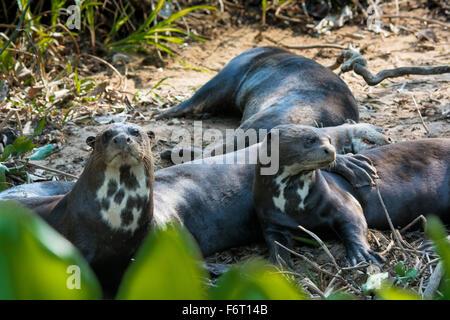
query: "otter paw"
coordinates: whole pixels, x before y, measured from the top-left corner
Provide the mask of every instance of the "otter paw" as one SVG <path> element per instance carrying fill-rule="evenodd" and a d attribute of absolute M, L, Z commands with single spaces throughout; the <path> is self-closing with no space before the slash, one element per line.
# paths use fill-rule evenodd
<path fill-rule="evenodd" d="M 382 264 L 385 262 L 385 258 L 381 256 L 381 255 L 374 251 L 369 248 L 365 248 L 364 246 L 352 246 L 354 247 L 348 249 L 347 252 L 348 259 L 350 263 L 350 265 L 354 266 L 361 262 L 371 262 L 377 264 Z"/>
<path fill-rule="evenodd" d="M 355 187 L 371 186 L 376 184 L 374 180 L 379 179 L 376 169 L 372 164 L 370 159 L 362 155 L 349 155 L 337 155 L 336 160 L 336 164 L 332 167 L 326 170 L 339 174 L 348 181 Z"/>

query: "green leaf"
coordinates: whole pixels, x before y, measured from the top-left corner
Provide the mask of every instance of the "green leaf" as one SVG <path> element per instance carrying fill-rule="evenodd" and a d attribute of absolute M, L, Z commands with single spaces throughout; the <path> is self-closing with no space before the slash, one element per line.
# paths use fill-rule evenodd
<path fill-rule="evenodd" d="M 186 229 L 177 224 L 170 224 L 164 230 L 160 228 L 154 228 L 144 242 L 137 254 L 136 259 L 127 270 L 124 276 L 117 295 L 117 299 L 171 299 L 175 300 L 184 299 L 202 299 L 206 298 L 206 292 L 202 281 L 206 277 L 206 273 L 198 264 L 202 257 L 195 241 Z"/>
<path fill-rule="evenodd" d="M 10 169 L 2 164 L 0 164 L 0 191 L 2 191 L 8 188 L 8 185 L 6 179 L 6 174 L 9 170 Z"/>
<path fill-rule="evenodd" d="M 173 14 L 167 19 L 162 22 L 165 24 L 169 24 L 177 20 L 191 12 L 195 10 L 204 9 L 217 10 L 215 7 L 203 5 L 197 5 L 199 6 L 194 6 L 186 8 L 177 12 Z"/>
<path fill-rule="evenodd" d="M 263 11 L 266 11 L 267 9 L 267 0 L 262 0 L 262 7 Z"/>
<path fill-rule="evenodd" d="M 405 290 L 392 286 L 390 286 L 386 284 L 384 284 L 379 291 L 378 289 L 376 294 L 379 299 L 386 300 L 421 300 L 421 299 L 418 295 L 411 291 Z"/>
<path fill-rule="evenodd" d="M 426 232 L 431 240 L 434 242 L 435 249 L 441 260 L 443 264 L 444 274 L 440 290 L 443 295 L 443 299 L 450 299 L 450 244 L 447 238 L 447 233 L 444 226 L 436 216 L 429 216 L 427 219 L 426 228 Z"/>
<path fill-rule="evenodd" d="M 44 128 L 47 121 L 47 118 L 45 117 L 43 117 L 39 122 L 37 126 L 34 131 L 33 135 L 36 136 L 41 134 Z"/>
<path fill-rule="evenodd" d="M 405 277 L 406 269 L 406 268 L 403 261 L 399 261 L 395 267 L 395 271 L 398 275 L 403 277 L 404 275 Z"/>
<path fill-rule="evenodd" d="M 34 145 L 30 138 L 26 136 L 23 136 L 16 139 L 15 140 L 12 145 L 14 146 L 15 150 L 18 154 L 18 156 L 30 151 L 37 146 L 35 144 Z"/>
<path fill-rule="evenodd" d="M 260 260 L 251 260 L 243 264 L 233 266 L 217 280 L 217 287 L 213 288 L 211 293 L 213 299 L 230 300 L 260 300 L 264 299 L 283 300 L 301 300 L 306 299 L 304 294 L 276 270 L 274 266 L 270 265 Z"/>
<path fill-rule="evenodd" d="M 0 162 L 3 162 L 8 159 L 10 155 L 16 151 L 15 146 L 12 144 L 6 146 L 2 154 L 2 156 L 0 160 Z"/>
<path fill-rule="evenodd" d="M 76 248 L 34 213 L 12 201 L 5 201 L 0 203 L 0 299 L 97 299 L 101 297 L 101 291 L 98 281 L 86 262 Z M 72 286 L 78 284 L 74 277 L 79 274 L 79 289 Z"/>
<path fill-rule="evenodd" d="M 28 159 L 33 160 L 42 160 L 49 156 L 52 152 L 54 152 L 56 145 L 54 144 L 49 144 L 42 147 L 36 149 L 33 154 L 28 157 Z"/>
<path fill-rule="evenodd" d="M 405 276 L 409 278 L 413 278 L 417 276 L 418 274 L 418 270 L 414 268 L 409 268 L 405 275 Z"/>

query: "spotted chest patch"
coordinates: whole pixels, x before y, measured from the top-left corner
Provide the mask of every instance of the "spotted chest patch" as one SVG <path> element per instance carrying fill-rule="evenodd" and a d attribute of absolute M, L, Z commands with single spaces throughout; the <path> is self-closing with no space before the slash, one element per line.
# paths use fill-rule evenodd
<path fill-rule="evenodd" d="M 289 199 L 286 198 L 286 193 L 285 191 L 288 186 L 291 187 L 293 183 L 296 187 L 295 192 L 298 197 L 295 201 L 298 201 L 298 210 L 305 210 L 305 201 L 309 193 L 310 186 L 311 184 L 312 172 L 299 175 L 298 179 L 292 180 L 291 178 L 292 176 L 289 168 L 284 168 L 283 172 L 279 175 L 278 175 L 274 181 L 278 188 L 278 195 L 273 197 L 272 199 L 274 206 L 284 213 L 286 212 L 286 205 Z"/>
<path fill-rule="evenodd" d="M 285 169 L 284 168 L 282 173 L 276 177 L 275 182 L 275 183 L 278 187 L 278 196 L 274 196 L 272 199 L 273 202 L 275 207 L 279 209 L 281 212 L 285 212 L 286 199 L 284 196 L 284 191 L 288 183 L 289 176 L 289 172 Z"/>
<path fill-rule="evenodd" d="M 103 220 L 109 224 L 112 228 L 121 230 L 134 232 L 138 228 L 138 224 L 143 208 L 148 204 L 149 198 L 149 181 L 144 166 L 133 166 L 123 165 L 119 168 L 109 167 L 106 168 L 104 181 L 101 187 L 97 190 L 96 197 L 100 207 L 100 214 Z"/>

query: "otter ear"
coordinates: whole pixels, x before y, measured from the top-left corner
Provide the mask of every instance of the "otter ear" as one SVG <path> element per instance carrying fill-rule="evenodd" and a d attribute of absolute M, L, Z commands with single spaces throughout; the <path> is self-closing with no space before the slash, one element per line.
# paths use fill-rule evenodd
<path fill-rule="evenodd" d="M 95 140 L 96 142 L 96 137 L 94 136 L 89 136 L 86 140 L 86 144 L 91 147 L 94 148 Z"/>
<path fill-rule="evenodd" d="M 357 122 L 351 119 L 346 119 L 346 121 L 345 122 L 349 124 L 357 124 Z"/>
<path fill-rule="evenodd" d="M 153 131 L 149 130 L 148 132 L 147 130 L 147 135 L 152 141 L 155 140 L 155 133 Z"/>

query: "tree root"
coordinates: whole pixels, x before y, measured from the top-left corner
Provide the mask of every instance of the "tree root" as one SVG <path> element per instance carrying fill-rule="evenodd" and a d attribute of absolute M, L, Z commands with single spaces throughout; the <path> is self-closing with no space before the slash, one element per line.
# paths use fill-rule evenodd
<path fill-rule="evenodd" d="M 367 68 L 367 62 L 360 53 L 354 50 L 349 49 L 343 51 L 337 58 L 335 63 L 327 68 L 334 70 L 341 66 L 341 74 L 352 70 L 357 74 L 362 76 L 368 85 L 373 86 L 381 82 L 387 78 L 393 78 L 408 75 L 433 75 L 437 74 L 450 73 L 450 66 L 423 66 L 401 67 L 394 69 L 390 69 L 381 71 L 374 76 Z"/>

